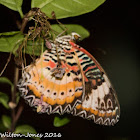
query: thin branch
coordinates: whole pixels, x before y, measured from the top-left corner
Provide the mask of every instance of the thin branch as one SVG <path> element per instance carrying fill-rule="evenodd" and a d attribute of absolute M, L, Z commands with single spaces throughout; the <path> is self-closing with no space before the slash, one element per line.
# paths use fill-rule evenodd
<path fill-rule="evenodd" d="M 16 89 L 19 76 L 19 68 L 15 66 L 15 70 L 14 75 L 15 73 L 14 78 L 14 89 L 12 93 L 12 102 L 15 103 L 16 103 Z"/>
<path fill-rule="evenodd" d="M 2 75 L 5 70 L 11 59 L 11 53 L 10 53 L 6 63 L 3 69 L 0 74 L 1 77 Z"/>
<path fill-rule="evenodd" d="M 20 104 L 19 108 L 18 106 L 18 110 L 16 114 L 15 108 L 11 109 L 12 122 L 11 126 L 11 130 L 9 131 L 14 132 L 16 124 L 22 112 L 24 107 L 23 108 L 23 104 Z M 14 88 L 11 94 L 12 94 L 12 102 L 16 104 L 16 94 L 17 90 L 16 92 L 17 83 L 19 78 L 19 68 L 15 66 L 14 77 Z M 28 19 L 27 18 L 23 18 L 23 20 L 20 31 L 23 33 L 25 28 L 28 21 Z"/>
<path fill-rule="evenodd" d="M 26 26 L 28 22 L 28 18 L 24 17 L 26 18 L 23 18 L 23 19 L 20 31 L 23 33 Z"/>
<path fill-rule="evenodd" d="M 15 117 L 15 124 L 17 122 L 24 108 L 23 103 L 22 105 L 22 101 L 19 106 L 18 110 Z"/>
<path fill-rule="evenodd" d="M 15 70 L 14 75 L 15 73 L 14 78 L 14 90 L 12 92 L 12 102 L 15 103 L 16 103 L 16 88 L 18 80 L 19 74 L 19 70 L 15 65 Z M 16 114 L 15 113 L 15 109 L 14 107 L 11 111 L 12 120 L 11 131 L 12 132 L 13 132 L 15 128 L 15 123 L 16 125 L 15 121 L 15 118 Z"/>

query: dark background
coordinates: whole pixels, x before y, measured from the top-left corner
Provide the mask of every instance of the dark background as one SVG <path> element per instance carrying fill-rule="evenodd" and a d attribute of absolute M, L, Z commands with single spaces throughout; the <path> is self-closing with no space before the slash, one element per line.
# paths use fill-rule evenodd
<path fill-rule="evenodd" d="M 109 77 L 115 89 L 116 89 L 121 108 L 121 116 L 120 120 L 114 127 L 110 127 L 100 126 L 95 124 L 90 121 L 77 117 L 68 116 L 71 120 L 71 122 L 63 127 L 57 128 L 53 126 L 53 120 L 55 115 L 50 115 L 44 114 L 40 115 L 33 111 L 29 106 L 25 104 L 25 108 L 22 114 L 18 123 L 21 124 L 29 124 L 33 126 L 39 133 L 52 132 L 60 132 L 63 137 L 58 139 L 72 139 L 74 140 L 79 139 L 94 140 L 98 139 L 109 140 L 126 140 L 135 139 L 138 134 L 139 136 L 140 118 L 140 108 L 139 110 L 140 102 L 139 104 L 140 96 L 140 89 L 139 80 L 140 76 L 139 49 L 139 39 L 138 39 L 140 23 L 138 1 L 135 0 L 131 1 L 111 0 L 107 0 L 104 4 L 99 7 L 93 12 L 76 17 L 65 19 L 59 20 L 63 23 L 74 24 L 79 24 L 85 27 L 90 33 L 90 37 L 82 41 L 80 45 L 88 50 L 100 63 L 108 74 Z M 1 32 L 5 32 L 14 30 L 18 30 L 15 22 L 19 17 L 17 13 L 1 5 L 0 6 L 0 20 L 1 18 L 0 28 Z M 9 77 L 13 81 L 14 64 L 13 57 L 5 72 L 3 76 Z M 8 57 L 8 53 L 0 53 L 0 68 L 2 69 Z M 29 0 L 24 0 L 23 9 L 24 13 L 28 12 L 30 5 Z M 5 85 L 0 86 L 0 91 L 8 92 L 10 88 Z M 1 107 L 0 108 L 0 112 L 9 114 Z"/>

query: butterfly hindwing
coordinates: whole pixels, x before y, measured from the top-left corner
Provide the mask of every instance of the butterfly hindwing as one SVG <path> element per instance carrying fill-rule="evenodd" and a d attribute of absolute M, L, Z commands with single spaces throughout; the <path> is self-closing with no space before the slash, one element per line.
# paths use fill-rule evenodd
<path fill-rule="evenodd" d="M 114 125 L 118 120 L 120 113 L 120 109 L 118 101 L 116 95 L 115 91 L 112 86 L 106 74 L 100 65 L 91 54 L 81 47 L 75 44 L 70 42 L 72 46 L 76 49 L 77 56 L 79 60 L 85 80 L 85 95 L 82 104 L 77 105 L 74 112 L 76 113 L 74 115 L 80 116 L 87 119 L 91 119 L 94 120 L 95 123 L 106 125 Z"/>

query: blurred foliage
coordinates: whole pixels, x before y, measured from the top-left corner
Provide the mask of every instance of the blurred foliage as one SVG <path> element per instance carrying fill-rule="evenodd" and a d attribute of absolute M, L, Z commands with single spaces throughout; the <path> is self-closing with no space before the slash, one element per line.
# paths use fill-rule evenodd
<path fill-rule="evenodd" d="M 0 102 L 4 107 L 8 109 L 9 108 L 8 104 L 9 98 L 9 96 L 5 93 L 0 92 Z"/>
<path fill-rule="evenodd" d="M 66 117 L 62 117 L 62 118 L 56 116 L 54 119 L 54 121 L 53 125 L 56 127 L 60 127 L 64 125 L 65 125 L 71 121 Z"/>
<path fill-rule="evenodd" d="M 10 129 L 11 127 L 11 118 L 9 116 L 5 115 L 3 115 L 2 118 L 2 122 L 5 128 L 6 128 Z"/>
<path fill-rule="evenodd" d="M 14 132 L 15 133 L 17 133 L 18 135 L 18 133 L 27 135 L 27 133 L 33 134 L 37 134 L 36 130 L 31 126 L 29 125 L 24 125 L 26 124 L 17 126 Z M 31 137 L 36 140 L 40 140 L 40 138 L 38 137 Z"/>

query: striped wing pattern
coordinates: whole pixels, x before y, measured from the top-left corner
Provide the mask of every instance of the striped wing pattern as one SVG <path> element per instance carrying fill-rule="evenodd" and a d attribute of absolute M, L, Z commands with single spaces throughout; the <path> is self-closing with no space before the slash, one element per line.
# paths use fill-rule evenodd
<path fill-rule="evenodd" d="M 85 50 L 71 41 L 72 37 L 69 35 L 56 38 L 55 42 L 52 42 L 51 45 L 52 46 L 51 50 L 47 50 L 43 53 L 39 59 L 37 59 L 35 63 L 28 66 L 23 70 L 23 75 L 21 80 L 19 81 L 18 86 L 20 92 L 24 99 L 28 102 L 30 106 L 37 108 L 37 112 L 50 114 L 54 113 L 58 113 L 61 115 L 65 113 L 70 113 L 76 116 L 80 116 L 90 120 L 94 120 L 95 123 L 105 125 L 114 125 L 118 121 L 119 115 L 119 104 L 117 99 L 116 94 L 110 83 L 109 79 L 107 78 L 106 74 L 97 61 Z"/>

